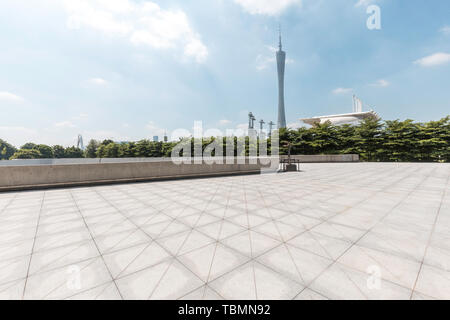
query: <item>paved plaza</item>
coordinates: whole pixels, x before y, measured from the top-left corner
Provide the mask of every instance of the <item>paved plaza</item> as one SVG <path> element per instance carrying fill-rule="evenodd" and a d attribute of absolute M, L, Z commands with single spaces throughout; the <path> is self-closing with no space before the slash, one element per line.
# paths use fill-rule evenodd
<path fill-rule="evenodd" d="M 450 299 L 450 164 L 420 164 L 354 163 L 350 164 L 302 164 L 303 172 L 211 178 L 87 187 L 0 193 L 0 299 L 430 299 Z"/>

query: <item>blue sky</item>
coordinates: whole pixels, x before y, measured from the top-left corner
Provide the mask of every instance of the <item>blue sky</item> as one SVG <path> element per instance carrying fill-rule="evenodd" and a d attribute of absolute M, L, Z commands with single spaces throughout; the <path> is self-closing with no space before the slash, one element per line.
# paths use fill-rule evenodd
<path fill-rule="evenodd" d="M 287 53 L 286 82 L 286 121 L 293 126 L 300 125 L 299 118 L 329 114 L 352 112 L 352 94 L 356 94 L 384 119 L 409 118 L 420 121 L 436 120 L 450 114 L 450 2 L 446 0 L 421 1 L 417 0 L 185 0 L 146 1 L 142 0 L 3 0 L 0 6 L 0 137 L 16 145 L 29 141 L 51 144 L 73 145 L 79 132 L 86 139 L 138 140 L 182 128 L 191 129 L 195 120 L 202 120 L 205 128 L 234 128 L 245 127 L 248 112 L 252 111 L 258 119 L 276 122 L 277 108 L 276 68 L 274 49 L 277 45 L 278 23 L 282 28 L 284 49 Z M 368 6 L 374 4 L 381 8 L 381 30 L 369 30 L 366 25 Z"/>

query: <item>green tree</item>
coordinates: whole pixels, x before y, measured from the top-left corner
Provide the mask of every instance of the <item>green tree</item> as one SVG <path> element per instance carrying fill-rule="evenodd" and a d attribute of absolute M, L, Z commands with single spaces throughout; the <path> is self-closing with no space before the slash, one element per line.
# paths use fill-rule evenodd
<path fill-rule="evenodd" d="M 420 124 L 418 132 L 417 151 L 419 161 L 450 161 L 450 116 L 448 116 L 438 121 L 431 121 L 424 124 Z"/>
<path fill-rule="evenodd" d="M 114 143 L 114 141 L 109 139 L 106 139 L 102 141 L 101 144 L 101 145 L 105 145 L 105 146 L 111 143 Z"/>
<path fill-rule="evenodd" d="M 102 158 L 118 158 L 119 156 L 119 144 L 112 142 L 105 146 L 104 146 Z"/>
<path fill-rule="evenodd" d="M 54 158 L 64 158 L 65 156 L 65 151 L 64 147 L 59 145 L 56 145 L 52 147 L 53 153 Z"/>
<path fill-rule="evenodd" d="M 163 143 L 161 147 L 161 151 L 162 157 L 170 157 L 171 155 L 171 153 L 176 144 L 175 142 L 165 142 L 167 143 Z"/>
<path fill-rule="evenodd" d="M 100 144 L 98 148 L 97 147 L 96 156 L 98 158 L 104 158 L 105 156 L 105 151 L 106 145 Z"/>
<path fill-rule="evenodd" d="M 41 153 L 41 157 L 45 159 L 50 159 L 54 157 L 53 153 L 53 149 L 49 146 L 43 144 L 39 144 L 34 148 L 33 149 L 38 151 Z"/>
<path fill-rule="evenodd" d="M 0 160 L 6 160 L 10 158 L 17 150 L 16 148 L 7 142 L 1 139 L 0 140 Z"/>
<path fill-rule="evenodd" d="M 380 120 L 370 119 L 366 119 L 359 125 L 355 128 L 356 137 L 355 138 L 355 150 L 360 156 L 362 160 L 371 161 L 377 161 L 377 154 L 382 146 L 382 139 L 381 135 L 382 135 L 383 126 Z"/>
<path fill-rule="evenodd" d="M 84 156 L 84 152 L 79 148 L 72 146 L 73 147 L 68 147 L 66 148 L 64 154 L 66 155 L 63 157 L 68 158 L 83 158 Z"/>
<path fill-rule="evenodd" d="M 410 161 L 419 160 L 417 147 L 418 141 L 418 125 L 414 124 L 412 120 L 408 120 L 402 121 L 396 120 L 394 121 L 386 121 L 385 129 L 382 135 L 382 143 L 383 155 L 382 159 L 385 161 L 391 161 L 395 162 L 404 161 Z"/>
<path fill-rule="evenodd" d="M 314 136 L 312 131 L 311 130 L 304 127 L 300 127 L 302 128 L 299 128 L 295 131 L 293 131 L 292 141 L 292 151 L 291 149 L 292 154 L 302 154 L 307 155 L 314 154 L 314 147 L 312 143 L 314 139 Z"/>
<path fill-rule="evenodd" d="M 37 146 L 37 144 L 31 142 L 27 142 L 29 143 L 25 143 L 22 147 L 21 145 L 21 149 L 29 149 L 27 150 L 35 149 Z"/>
<path fill-rule="evenodd" d="M 362 161 L 419 161 L 450 162 L 450 115 L 440 120 L 423 123 L 416 123 L 411 120 L 402 121 L 398 120 L 381 122 L 381 120 L 367 119 L 357 125 L 344 125 L 338 126 L 327 123 L 317 125 L 310 128 L 302 127 L 295 130 L 283 129 L 279 130 L 280 142 L 280 154 L 287 154 L 287 141 L 292 145 L 292 154 L 343 154 L 354 153 L 359 154 Z M 85 153 L 86 157 L 169 157 L 173 149 L 179 142 L 155 142 L 144 139 L 136 142 L 116 143 L 111 140 L 105 140 L 101 142 L 90 140 Z M 50 157 L 51 153 L 57 158 L 62 157 L 62 146 L 54 146 L 50 151 L 48 146 L 28 143 L 19 151 L 9 144 L 0 139 L 0 159 L 17 158 L 33 158 Z M 237 145 L 242 143 L 246 146 L 238 156 L 249 155 L 250 142 L 248 137 L 233 137 L 234 143 L 234 155 L 238 157 Z M 200 140 L 188 139 L 188 144 L 191 148 L 192 156 L 195 143 L 200 143 L 204 151 L 208 144 L 217 141 L 218 137 L 211 137 Z M 64 157 L 78 158 L 83 156 L 83 152 L 79 148 L 71 147 L 64 150 Z M 224 137 L 220 142 L 226 155 L 226 141 Z M 270 137 L 268 143 L 269 153 L 272 148 Z"/>
<path fill-rule="evenodd" d="M 112 140 L 108 139 L 104 140 L 103 140 L 97 148 L 96 152 L 95 153 L 97 158 L 106 158 L 110 157 L 109 155 L 116 151 L 112 150 L 116 148 L 112 146 L 113 145 L 116 143 Z M 106 147 L 110 145 L 111 145 L 109 148 Z M 118 151 L 117 149 L 117 153 L 118 155 Z"/>
<path fill-rule="evenodd" d="M 150 147 L 151 142 L 148 140 L 144 139 L 137 142 L 135 146 L 136 153 L 136 157 L 150 157 L 152 156 L 151 149 L 151 145 Z"/>
<path fill-rule="evenodd" d="M 358 140 L 356 133 L 356 126 L 345 124 L 336 128 L 337 140 L 337 144 L 336 153 L 341 154 L 353 154 L 358 152 L 357 148 L 355 144 Z"/>
<path fill-rule="evenodd" d="M 127 142 L 129 143 L 124 143 L 120 144 L 119 149 L 119 155 L 117 156 L 124 158 L 129 158 L 136 157 L 136 143 L 132 142 Z"/>
<path fill-rule="evenodd" d="M 100 144 L 101 143 L 93 139 L 91 139 L 88 144 L 85 151 L 86 158 L 93 158 L 97 157 L 97 149 L 99 148 Z"/>
<path fill-rule="evenodd" d="M 14 155 L 12 155 L 10 159 L 12 160 L 15 159 L 37 159 L 42 158 L 42 157 L 41 153 L 37 150 L 33 149 L 21 149 L 14 153 Z"/>
<path fill-rule="evenodd" d="M 312 139 L 310 143 L 312 149 L 315 154 L 330 154 L 335 153 L 338 147 L 338 143 L 337 132 L 336 127 L 332 125 L 328 120 L 325 124 L 318 124 L 312 127 L 310 130 L 312 134 Z"/>

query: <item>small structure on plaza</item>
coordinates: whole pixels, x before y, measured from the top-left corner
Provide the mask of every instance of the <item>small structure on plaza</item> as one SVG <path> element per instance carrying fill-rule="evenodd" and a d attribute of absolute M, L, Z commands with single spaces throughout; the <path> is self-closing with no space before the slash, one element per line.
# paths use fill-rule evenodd
<path fill-rule="evenodd" d="M 289 141 L 284 145 L 288 147 L 288 157 L 286 158 L 282 158 L 280 161 L 280 168 L 277 172 L 293 172 L 300 171 L 300 161 L 296 159 L 291 158 L 291 153 L 292 145 Z"/>

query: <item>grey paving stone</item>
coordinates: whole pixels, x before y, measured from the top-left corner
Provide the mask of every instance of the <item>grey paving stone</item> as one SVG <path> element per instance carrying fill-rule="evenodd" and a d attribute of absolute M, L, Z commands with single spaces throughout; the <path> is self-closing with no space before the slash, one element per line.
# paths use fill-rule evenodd
<path fill-rule="evenodd" d="M 450 285 L 450 164 L 351 163 L 347 164 L 302 164 L 302 172 L 155 182 L 5 193 L 0 195 L 0 299 L 295 299 L 449 299 Z M 74 285 L 77 275 L 80 281 L 79 286 Z"/>

